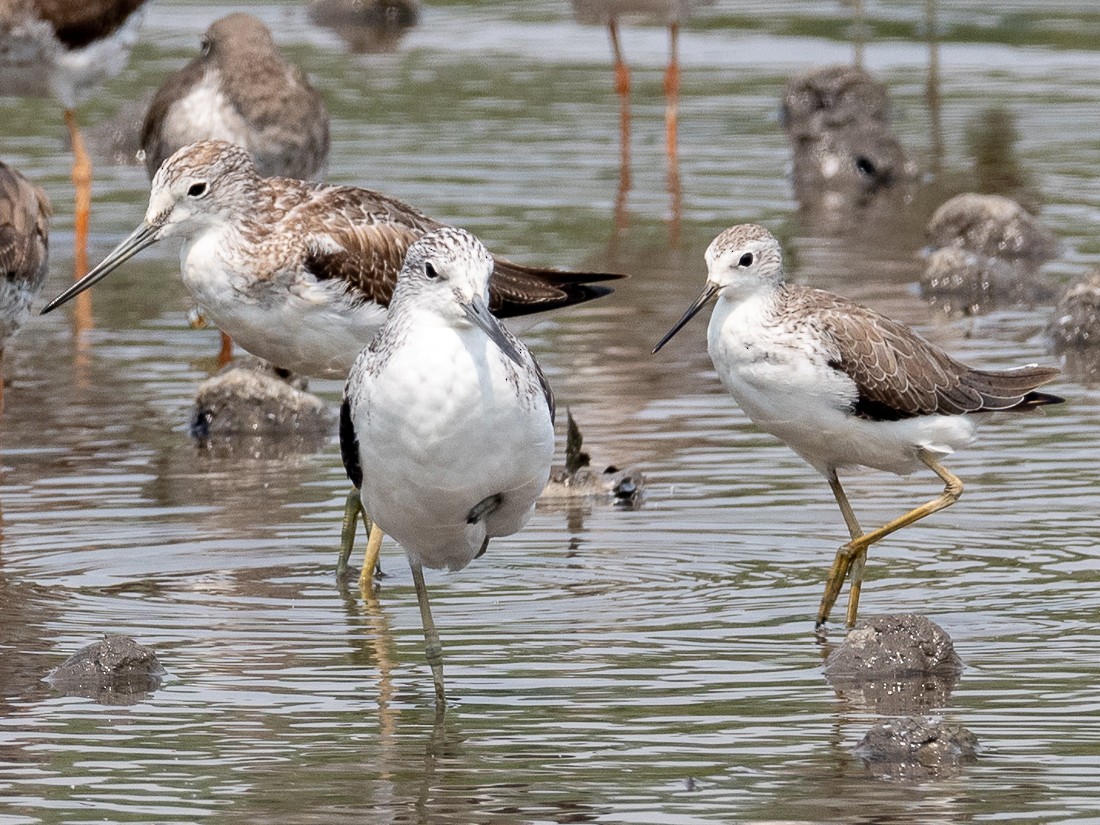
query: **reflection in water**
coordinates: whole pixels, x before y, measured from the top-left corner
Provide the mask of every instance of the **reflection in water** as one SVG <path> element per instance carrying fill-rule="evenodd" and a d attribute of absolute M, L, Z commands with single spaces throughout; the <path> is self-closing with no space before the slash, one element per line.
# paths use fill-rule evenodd
<path fill-rule="evenodd" d="M 676 247 L 680 245 L 682 217 L 682 187 L 679 164 L 679 148 L 678 125 L 681 85 L 681 72 L 679 58 L 679 33 L 681 25 L 689 18 L 695 7 L 712 4 L 714 0 L 571 0 L 577 19 L 583 23 L 607 26 L 612 51 L 615 88 L 620 100 L 620 169 L 618 190 L 615 201 L 615 227 L 617 235 L 625 231 L 627 224 L 626 202 L 631 186 L 631 116 L 630 112 L 631 72 L 624 56 L 620 40 L 619 25 L 620 18 L 641 14 L 661 21 L 668 28 L 668 60 L 664 74 L 664 89 L 666 100 L 665 121 L 666 177 L 669 199 L 669 228 L 671 245 Z"/>
<path fill-rule="evenodd" d="M 971 315 L 1014 304 L 1030 307 L 1052 300 L 1056 292 L 1055 282 L 1039 268 L 1057 252 L 1058 241 L 1054 234 L 1013 200 L 1002 196 L 965 193 L 951 199 L 938 208 L 929 221 L 926 232 L 932 247 L 920 284 L 923 296 L 945 312 Z"/>
<path fill-rule="evenodd" d="M 939 0 L 925 0 L 925 32 L 928 54 L 928 63 L 925 87 L 925 101 L 929 116 L 929 144 L 930 172 L 933 177 L 938 179 L 942 173 L 945 153 L 942 113 L 943 103 L 941 91 L 940 34 L 937 16 L 937 7 Z"/>
<path fill-rule="evenodd" d="M 966 139 L 969 153 L 972 159 L 975 191 L 986 194 L 1002 195 L 1014 199 L 1030 213 L 1035 214 L 1040 210 L 1042 197 L 1036 186 L 1033 176 L 1024 166 L 1020 158 L 1018 144 L 1019 134 L 1016 125 L 1016 116 L 1007 108 L 1000 106 L 991 106 L 976 113 L 966 128 Z"/>
<path fill-rule="evenodd" d="M 1053 313 L 1048 329 L 1055 351 L 1063 355 L 1065 372 L 1076 380 L 1089 386 L 1096 386 L 1100 377 L 1100 268 L 1095 268 L 1082 279 L 1068 288 L 1061 297 Z"/>
<path fill-rule="evenodd" d="M 788 80 L 782 99 L 782 119 L 793 153 L 792 180 L 804 221 L 821 233 L 854 234 L 858 225 L 903 211 L 916 181 L 915 166 L 909 161 L 888 121 L 889 103 L 886 87 L 862 69 L 844 66 L 830 66 L 802 73 Z"/>

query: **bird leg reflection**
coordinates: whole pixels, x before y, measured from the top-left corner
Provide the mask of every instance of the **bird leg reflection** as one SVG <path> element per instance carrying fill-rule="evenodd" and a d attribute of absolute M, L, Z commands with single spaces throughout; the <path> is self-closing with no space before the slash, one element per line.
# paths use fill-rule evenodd
<path fill-rule="evenodd" d="M 428 597 L 421 564 L 410 559 L 411 570 L 420 610 L 425 641 L 425 655 L 432 672 L 436 698 L 437 713 L 442 713 L 445 709 L 445 698 L 442 663 L 442 651 L 440 639 L 431 615 Z"/>
<path fill-rule="evenodd" d="M 233 342 L 231 337 L 224 332 L 220 330 L 220 347 L 216 363 L 219 368 L 226 366 L 233 360 Z"/>
<path fill-rule="evenodd" d="M 678 178 L 677 164 L 678 148 L 678 115 L 681 78 L 678 56 L 678 23 L 672 21 L 669 25 L 670 43 L 670 55 L 664 78 L 664 88 L 666 99 L 665 123 L 666 127 L 666 146 L 669 168 L 669 179 Z"/>
<path fill-rule="evenodd" d="M 679 248 L 682 219 L 682 187 L 678 159 L 678 119 L 681 79 L 678 51 L 679 24 L 671 21 L 669 25 L 670 45 L 670 55 L 664 78 L 664 89 L 666 98 L 665 126 L 666 130 L 667 182 L 670 199 L 670 243 L 675 248 Z"/>
<path fill-rule="evenodd" d="M 922 462 L 938 475 L 945 485 L 942 494 L 871 532 L 855 536 L 838 550 L 828 576 L 816 623 L 819 628 L 825 623 L 846 577 L 851 571 L 852 583 L 845 625 L 850 628 L 855 624 L 858 606 L 859 588 L 867 549 L 879 540 L 900 529 L 954 504 L 961 495 L 963 488 L 961 480 L 949 471 L 930 453 L 920 449 L 918 456 Z M 835 476 L 829 481 L 850 531 L 858 530 L 858 524 Z"/>
<path fill-rule="evenodd" d="M 80 279 L 87 271 L 87 247 L 91 200 L 92 166 L 73 110 L 65 109 L 64 118 L 69 131 L 74 160 L 71 175 L 75 190 L 74 221 L 75 246 L 74 253 L 74 279 Z"/>
<path fill-rule="evenodd" d="M 615 223 L 616 233 L 620 234 L 625 231 L 627 222 L 626 211 L 626 199 L 631 186 L 631 150 L 630 146 L 631 134 L 630 93 L 631 81 L 629 68 L 623 57 L 618 30 L 618 21 L 613 16 L 608 23 L 608 30 L 614 58 L 615 89 L 620 99 L 620 173 L 615 205 Z"/>
<path fill-rule="evenodd" d="M 69 131 L 74 160 L 71 173 L 74 190 L 74 260 L 73 269 L 74 281 L 82 278 L 88 270 L 87 252 L 91 202 L 92 165 L 73 110 L 65 109 L 64 119 Z M 92 327 L 91 292 L 84 292 L 76 297 L 73 320 L 78 359 L 84 354 L 85 343 L 81 334 Z"/>

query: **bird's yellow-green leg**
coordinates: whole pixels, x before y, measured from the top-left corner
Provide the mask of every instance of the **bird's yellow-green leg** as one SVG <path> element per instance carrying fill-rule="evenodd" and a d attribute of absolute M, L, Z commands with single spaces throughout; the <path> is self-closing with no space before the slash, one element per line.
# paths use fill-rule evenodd
<path fill-rule="evenodd" d="M 819 610 L 817 623 L 819 627 L 824 624 L 840 590 L 843 581 L 851 568 L 854 576 L 862 573 L 862 562 L 869 547 L 883 538 L 900 529 L 954 504 L 962 494 L 963 486 L 961 480 L 945 468 L 931 453 L 922 450 L 917 453 L 921 461 L 940 477 L 945 486 L 942 494 L 877 529 L 853 539 L 838 550 L 829 574 Z M 855 586 L 849 600 L 846 622 L 847 627 L 854 627 L 858 606 L 859 590 Z M 856 559 L 860 560 L 858 571 L 854 567 Z M 853 523 L 849 523 L 850 531 Z"/>
<path fill-rule="evenodd" d="M 360 491 L 353 487 L 347 496 L 342 520 L 341 539 L 341 549 L 336 569 L 337 576 L 342 579 L 346 574 L 354 542 L 358 517 L 361 515 L 369 536 L 372 528 L 372 523 L 361 502 Z M 374 561 L 377 562 L 377 553 Z"/>
<path fill-rule="evenodd" d="M 417 561 L 409 560 L 421 615 L 424 635 L 426 644 L 425 649 L 426 658 L 432 672 L 435 690 L 437 711 L 442 712 L 445 708 L 445 696 L 442 663 L 442 649 L 439 637 L 431 615 L 428 597 L 421 564 Z"/>
<path fill-rule="evenodd" d="M 369 591 L 375 577 L 381 574 L 379 563 L 379 557 L 383 536 L 383 530 L 375 523 L 371 523 L 364 511 L 364 519 L 368 526 L 368 541 L 360 574 L 359 581 L 360 590 L 364 592 Z"/>
<path fill-rule="evenodd" d="M 859 524 L 840 483 L 834 471 L 829 479 L 829 483 L 850 534 L 850 539 L 854 541 L 864 534 Z M 849 583 L 849 592 L 848 615 L 852 617 L 851 624 L 855 621 L 854 617 L 860 594 L 866 558 L 866 549 L 852 560 L 848 573 Z"/>

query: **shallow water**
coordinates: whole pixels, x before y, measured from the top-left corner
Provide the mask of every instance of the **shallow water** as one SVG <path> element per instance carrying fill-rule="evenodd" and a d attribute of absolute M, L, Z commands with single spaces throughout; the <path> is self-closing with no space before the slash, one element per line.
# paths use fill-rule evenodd
<path fill-rule="evenodd" d="M 654 358 L 648 351 L 700 290 L 703 248 L 721 228 L 750 219 L 770 225 L 784 241 L 793 277 L 848 294 L 912 324 L 965 359 L 988 366 L 1057 361 L 1043 332 L 1052 306 L 1010 306 L 967 319 L 944 315 L 917 295 L 923 223 L 938 203 L 976 181 L 971 134 L 993 110 L 1007 111 L 1018 135 L 1010 154 L 1063 248 L 1045 273 L 1062 285 L 1100 261 L 1100 139 L 1100 20 L 1089 2 L 1032 12 L 1028 3 L 944 2 L 938 10 L 939 44 L 926 43 L 925 3 L 869 9 L 863 60 L 890 88 L 898 137 L 927 174 L 921 192 L 901 215 L 871 217 L 838 234 L 797 209 L 777 107 L 784 78 L 810 66 L 853 59 L 847 7 L 827 2 L 715 4 L 684 32 L 679 209 L 666 184 L 661 83 L 666 37 L 660 28 L 627 27 L 623 44 L 635 67 L 631 189 L 620 194 L 618 119 L 603 31 L 573 23 L 568 3 L 433 4 L 394 54 L 350 56 L 294 2 L 251 4 L 324 93 L 334 117 L 329 179 L 379 188 L 477 232 L 492 248 L 521 260 L 629 271 L 614 297 L 549 319 L 526 335 L 556 390 L 582 427 L 595 464 L 639 464 L 650 482 L 641 509 L 540 507 L 528 527 L 458 574 L 428 574 L 452 702 L 443 722 L 436 720 L 412 582 L 399 549 L 387 543 L 376 602 L 337 587 L 332 573 L 346 483 L 334 439 L 321 453 L 226 457 L 197 450 L 184 427 L 195 384 L 212 370 L 217 333 L 190 330 L 174 246 L 148 251 L 93 290 L 95 329 L 74 338 L 70 310 L 34 320 L 5 355 L 6 407 L 0 431 L 0 822 L 504 822 L 1100 822 L 1100 702 L 1099 392 L 1068 377 L 1054 386 L 1070 403 L 984 426 L 979 444 L 949 462 L 968 487 L 960 503 L 872 549 L 861 612 L 924 612 L 949 631 L 967 668 L 941 714 L 973 730 L 983 747 L 978 762 L 954 778 L 908 786 L 872 778 L 851 750 L 878 716 L 828 687 L 811 627 L 827 565 L 845 530 L 825 482 L 782 445 L 755 430 L 720 387 L 706 356 L 701 318 Z M 157 0 L 128 69 L 80 112 L 100 155 L 109 153 L 110 120 L 129 122 L 164 74 L 188 58 L 219 4 Z M 2 157 L 45 185 L 55 205 L 50 296 L 70 278 L 72 229 L 67 147 L 54 103 L 0 98 Z M 105 630 L 125 633 L 157 649 L 170 677 L 157 693 L 125 708 L 57 695 L 41 680 L 51 667 Z M 97 260 L 142 218 L 147 189 L 143 168 L 102 161 L 97 165 L 91 258 Z M 884 521 L 938 491 L 932 479 L 852 475 L 848 492 L 865 525 Z M 939 109 L 925 102 L 931 57 L 938 62 Z M 337 381 L 312 386 L 335 406 Z"/>

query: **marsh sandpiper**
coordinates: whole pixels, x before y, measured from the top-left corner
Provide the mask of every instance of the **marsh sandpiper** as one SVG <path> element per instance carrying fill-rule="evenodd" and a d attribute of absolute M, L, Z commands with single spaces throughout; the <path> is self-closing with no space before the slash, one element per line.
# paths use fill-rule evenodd
<path fill-rule="evenodd" d="M 816 622 L 821 629 L 846 577 L 851 573 L 847 626 L 855 623 L 867 548 L 886 536 L 956 502 L 962 491 L 962 482 L 942 465 L 940 459 L 974 440 L 975 414 L 999 411 L 1022 411 L 1063 400 L 1035 389 L 1058 376 L 1057 368 L 1032 365 L 1003 371 L 978 370 L 960 362 L 907 327 L 839 296 L 803 285 L 785 284 L 780 245 L 768 230 L 756 225 L 739 225 L 722 232 L 706 249 L 707 281 L 700 296 L 655 347 L 655 353 L 701 309 L 716 300 L 708 330 L 708 350 L 720 379 L 750 419 L 760 428 L 778 437 L 827 479 L 852 538 L 838 550 L 828 577 Z M 838 468 L 864 466 L 904 475 L 926 466 L 945 484 L 942 495 L 867 533 L 860 527 L 837 477 Z"/>

